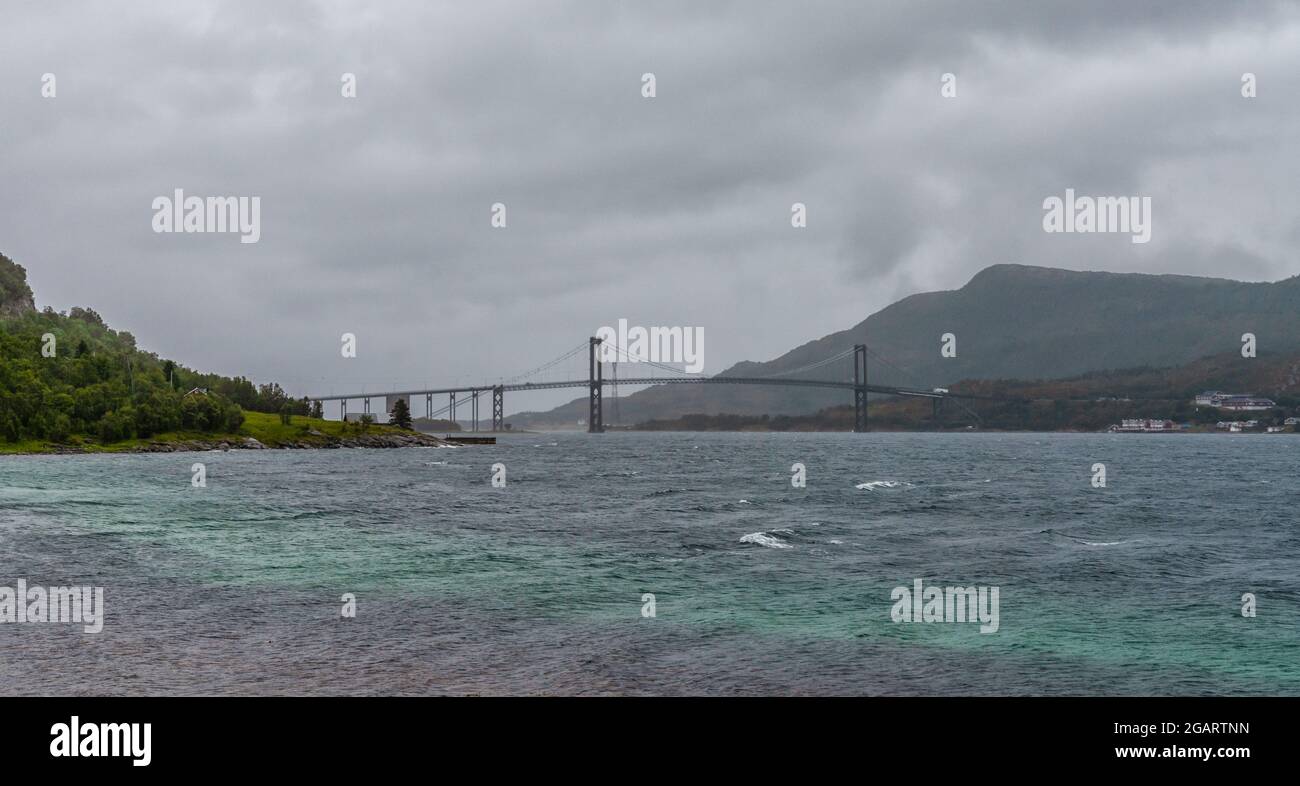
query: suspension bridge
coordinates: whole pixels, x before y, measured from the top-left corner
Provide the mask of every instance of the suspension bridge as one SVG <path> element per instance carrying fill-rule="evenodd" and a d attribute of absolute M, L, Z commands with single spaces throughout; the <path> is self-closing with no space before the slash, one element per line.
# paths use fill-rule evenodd
<path fill-rule="evenodd" d="M 854 404 L 854 432 L 868 431 L 867 398 L 869 393 L 932 399 L 936 416 L 941 402 L 946 399 L 991 399 L 995 397 L 950 392 L 942 387 L 932 388 L 869 384 L 867 376 L 868 355 L 898 371 L 902 370 L 862 344 L 798 368 L 761 377 L 739 376 L 708 376 L 690 374 L 673 366 L 635 356 L 612 344 L 605 346 L 600 338 L 591 338 L 554 359 L 510 379 L 479 385 L 307 396 L 311 402 L 338 402 L 341 419 L 347 420 L 349 401 L 361 400 L 364 414 L 371 414 L 371 398 L 385 401 L 385 412 L 397 398 L 411 402 L 421 396 L 425 398 L 425 417 L 431 420 L 444 415 L 456 422 L 458 405 L 470 407 L 471 431 L 479 431 L 479 401 L 491 397 L 491 431 L 504 431 L 504 393 L 581 387 L 588 391 L 588 432 L 604 432 L 603 402 L 605 387 L 675 385 L 760 385 L 846 390 Z M 579 358 L 586 349 L 586 378 L 566 378 L 574 375 L 553 373 L 566 362 Z M 643 366 L 653 373 L 649 376 L 617 377 L 618 359 Z M 447 396 L 447 404 L 435 408 L 435 397 Z M 613 376 L 605 376 L 605 366 L 612 366 Z M 823 376 L 805 376 L 811 372 L 820 372 Z M 851 356 L 852 374 L 846 369 Z"/>

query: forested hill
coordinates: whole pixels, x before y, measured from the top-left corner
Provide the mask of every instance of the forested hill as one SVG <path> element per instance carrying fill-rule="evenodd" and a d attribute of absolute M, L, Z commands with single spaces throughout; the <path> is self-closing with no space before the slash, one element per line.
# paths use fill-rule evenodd
<path fill-rule="evenodd" d="M 247 379 L 203 374 L 139 349 L 131 333 L 110 329 L 93 309 L 73 307 L 69 312 L 37 311 L 24 268 L 0 253 L 0 439 L 11 443 L 31 440 L 59 442 L 89 440 L 105 443 L 185 429 L 190 431 L 234 433 L 244 421 L 244 410 L 308 415 L 306 403 L 290 399 L 276 383 L 257 386 Z"/>

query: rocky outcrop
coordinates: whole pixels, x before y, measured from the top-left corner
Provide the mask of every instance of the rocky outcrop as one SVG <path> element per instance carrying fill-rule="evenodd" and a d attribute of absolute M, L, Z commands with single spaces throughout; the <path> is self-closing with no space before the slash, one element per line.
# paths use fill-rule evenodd
<path fill-rule="evenodd" d="M 35 310 L 33 293 L 27 283 L 25 269 L 0 253 L 0 319 L 14 318 Z"/>
<path fill-rule="evenodd" d="M 354 448 L 374 448 L 435 447 L 450 445 L 445 440 L 417 433 L 389 433 L 338 437 L 322 436 L 299 440 L 290 440 L 272 445 L 267 445 L 251 437 L 238 441 L 207 441 L 193 440 L 170 443 L 153 443 L 135 448 L 132 452 L 167 452 L 286 449 L 294 450 Z"/>

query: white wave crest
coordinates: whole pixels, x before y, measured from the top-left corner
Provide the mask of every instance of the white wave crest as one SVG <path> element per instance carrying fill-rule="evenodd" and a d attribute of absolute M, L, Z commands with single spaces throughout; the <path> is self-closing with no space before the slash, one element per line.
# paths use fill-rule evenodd
<path fill-rule="evenodd" d="M 769 548 L 784 549 L 788 549 L 793 547 L 779 539 L 764 532 L 757 532 L 742 536 L 739 542 L 746 543 L 751 543 Z"/>
<path fill-rule="evenodd" d="M 855 489 L 872 491 L 884 488 L 909 488 L 914 485 L 906 481 L 884 480 L 871 481 L 855 485 Z"/>

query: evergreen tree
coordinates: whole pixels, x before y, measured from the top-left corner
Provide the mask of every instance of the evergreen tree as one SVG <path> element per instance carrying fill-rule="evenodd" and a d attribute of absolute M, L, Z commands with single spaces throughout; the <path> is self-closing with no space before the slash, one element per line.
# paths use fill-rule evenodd
<path fill-rule="evenodd" d="M 410 415 L 409 408 L 404 398 L 399 398 L 394 405 L 390 415 L 390 422 L 402 429 L 410 429 L 412 426 L 412 420 Z"/>

